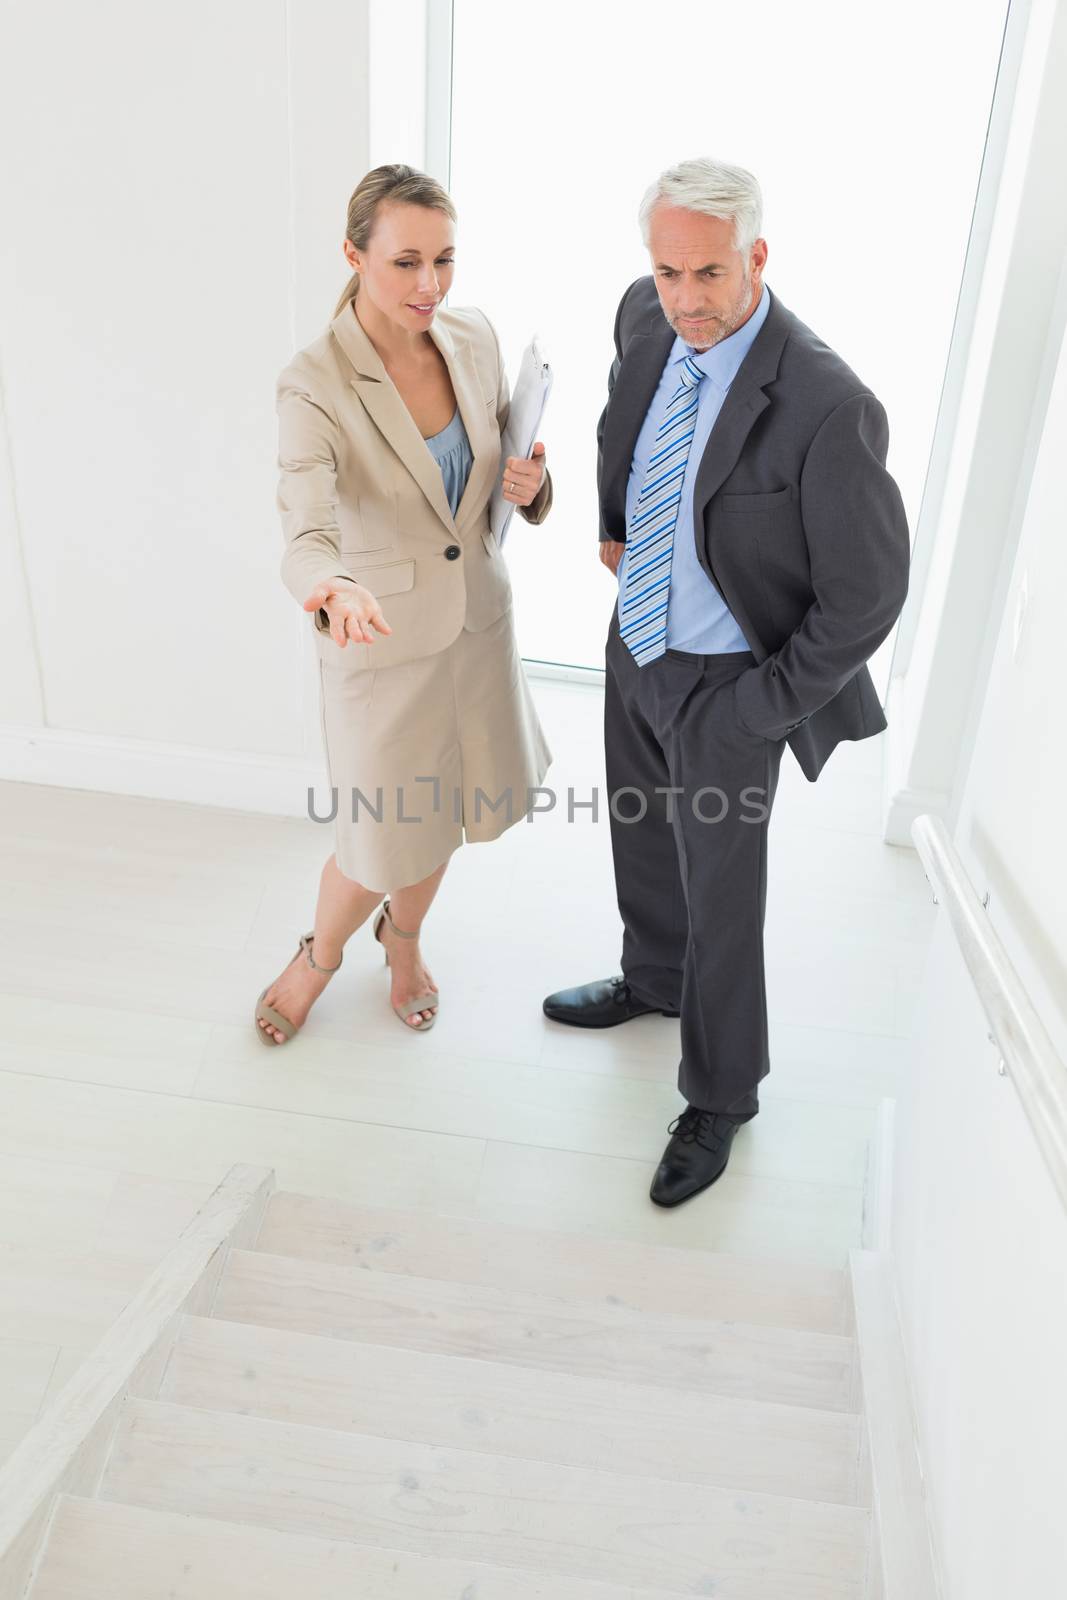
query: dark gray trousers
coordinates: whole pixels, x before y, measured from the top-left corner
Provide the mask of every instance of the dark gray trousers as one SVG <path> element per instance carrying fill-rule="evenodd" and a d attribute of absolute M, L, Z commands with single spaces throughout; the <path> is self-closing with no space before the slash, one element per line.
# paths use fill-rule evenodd
<path fill-rule="evenodd" d="M 657 1007 L 680 1012 L 682 1051 L 677 1087 L 690 1104 L 747 1120 L 758 1112 L 757 1084 L 770 1071 L 763 938 L 766 899 L 768 827 L 785 740 L 769 740 L 742 729 L 734 710 L 733 681 L 757 659 L 748 651 L 703 656 L 672 650 L 640 669 L 619 636 L 616 606 L 606 644 L 605 747 L 616 891 L 623 926 L 622 971 L 636 996 Z"/>

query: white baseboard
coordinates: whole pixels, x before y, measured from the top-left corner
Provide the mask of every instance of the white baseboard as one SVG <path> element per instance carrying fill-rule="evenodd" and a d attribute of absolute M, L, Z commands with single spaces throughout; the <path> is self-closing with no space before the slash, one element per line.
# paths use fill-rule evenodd
<path fill-rule="evenodd" d="M 864 1250 L 889 1252 L 891 1247 L 892 1188 L 894 1124 L 896 1100 L 886 1097 L 879 1100 L 875 1126 L 868 1148 L 868 1164 L 863 1199 L 862 1242 Z"/>
<path fill-rule="evenodd" d="M 870 1490 L 872 1513 L 871 1544 L 864 1600 L 940 1600 L 910 1383 L 896 1299 L 891 1255 L 887 1251 L 851 1250 L 849 1260 L 864 1424 L 863 1473 Z"/>
<path fill-rule="evenodd" d="M 28 725 L 0 725 L 0 780 L 41 784 L 196 804 L 277 816 L 307 817 L 309 787 L 313 788 L 316 810 L 324 816 L 331 806 L 324 760 L 276 757 L 244 752 L 221 752 L 207 748 Z M 550 663 L 524 661 L 528 678 L 578 684 L 602 693 L 604 676 L 603 670 L 566 667 Z"/>
<path fill-rule="evenodd" d="M 863 1600 L 939 1600 L 940 1594 L 906 1352 L 897 1304 L 891 1245 L 891 1232 L 895 1099 L 881 1099 L 870 1144 L 863 1214 L 863 1249 L 848 1252 L 863 1430 L 860 1473 L 872 1507 L 870 1555 Z"/>
<path fill-rule="evenodd" d="M 914 786 L 908 782 L 908 766 L 911 748 L 905 680 L 898 676 L 890 678 L 886 702 L 887 724 L 882 801 L 884 838 L 888 843 L 914 849 L 911 827 L 916 817 L 929 812 L 947 821 L 951 797 L 947 792 Z"/>
<path fill-rule="evenodd" d="M 203 748 L 52 729 L 10 726 L 0 727 L 0 779 L 146 797 L 279 816 L 307 817 L 307 789 L 313 786 L 317 807 L 325 814 L 329 809 L 329 792 L 323 763 L 244 753 L 229 754 Z"/>
<path fill-rule="evenodd" d="M 916 789 L 906 787 L 887 792 L 883 808 L 884 824 L 884 839 L 891 844 L 915 848 L 911 830 L 913 822 L 920 814 L 932 814 L 947 821 L 950 797 L 944 791 Z"/>
<path fill-rule="evenodd" d="M 572 666 L 523 657 L 523 663 L 526 675 L 530 679 L 535 679 L 576 683 L 603 692 L 605 680 L 605 669 Z"/>

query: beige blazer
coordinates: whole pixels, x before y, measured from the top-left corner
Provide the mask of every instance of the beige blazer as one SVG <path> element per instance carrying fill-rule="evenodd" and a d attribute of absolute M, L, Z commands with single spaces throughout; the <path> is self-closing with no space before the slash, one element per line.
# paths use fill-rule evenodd
<path fill-rule="evenodd" d="M 474 457 L 465 491 L 453 519 L 439 467 L 349 302 L 319 338 L 295 356 L 277 378 L 280 475 L 277 494 L 285 545 L 280 574 L 286 586 L 301 605 L 318 582 L 338 576 L 352 578 L 378 596 L 392 635 L 376 635 L 374 644 L 337 645 L 330 637 L 324 611 L 310 614 L 321 658 L 351 668 L 384 667 L 437 652 L 449 645 L 464 627 L 479 632 L 500 617 L 512 603 L 506 562 L 489 528 L 488 505 L 501 471 L 501 435 L 509 410 L 509 388 L 496 333 L 485 314 L 473 307 L 440 308 L 428 331 L 445 359 Z M 552 486 L 548 474 L 536 501 L 520 510 L 528 522 L 541 523 L 552 504 Z"/>

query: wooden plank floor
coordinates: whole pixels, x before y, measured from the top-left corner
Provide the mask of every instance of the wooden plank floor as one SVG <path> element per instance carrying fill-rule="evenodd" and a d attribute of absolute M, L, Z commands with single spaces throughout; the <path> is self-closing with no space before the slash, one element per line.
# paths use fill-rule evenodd
<path fill-rule="evenodd" d="M 175 1511 L 380 1547 L 398 1544 L 419 1554 L 485 1561 L 550 1574 L 722 1595 L 725 1600 L 861 1600 L 869 1514 L 863 1508 L 550 1463 L 300 1426 L 155 1402 L 132 1401 L 125 1406 L 101 1485 L 100 1496 L 163 1512 Z"/>
<path fill-rule="evenodd" d="M 249 1024 L 255 995 L 287 962 L 310 919 L 329 830 L 315 824 L 43 785 L 0 784 L 0 1309 L 0 1456 L 16 1442 L 232 1162 L 273 1165 L 280 1187 L 344 1200 L 841 1269 L 860 1240 L 868 1145 L 879 1098 L 892 1095 L 935 911 L 915 855 L 885 846 L 879 836 L 881 739 L 840 746 L 815 786 L 786 754 L 771 828 L 767 941 L 773 1070 L 760 1086 L 761 1114 L 736 1137 L 728 1175 L 710 1193 L 671 1213 L 652 1206 L 646 1191 L 670 1121 L 683 1104 L 677 1092 L 678 1022 L 654 1016 L 592 1035 L 548 1023 L 539 1007 L 547 991 L 618 971 L 619 923 L 615 908 L 600 743 L 601 697 L 584 687 L 536 682 L 535 694 L 556 758 L 549 778 L 561 795 L 556 811 L 455 856 L 428 924 L 424 950 L 444 1000 L 434 1032 L 408 1038 L 388 1008 L 386 974 L 364 928 L 298 1039 L 275 1052 L 258 1046 Z M 567 823 L 566 788 L 585 799 L 600 786 L 600 820 L 581 810 Z"/>

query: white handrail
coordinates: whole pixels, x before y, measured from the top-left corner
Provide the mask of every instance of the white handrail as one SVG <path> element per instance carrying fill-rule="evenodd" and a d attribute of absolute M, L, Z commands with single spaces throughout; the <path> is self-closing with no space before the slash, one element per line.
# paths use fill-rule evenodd
<path fill-rule="evenodd" d="M 213 1296 L 215 1280 L 232 1246 L 253 1241 L 275 1181 L 272 1169 L 234 1165 L 160 1263 L 0 1469 L 0 1600 L 22 1600 L 56 1499 L 62 1492 L 93 1494 L 125 1394 L 155 1359 L 166 1358 L 182 1309 L 197 1309 L 196 1299 Z"/>
<path fill-rule="evenodd" d="M 1060 1199 L 1067 1209 L 1067 1072 L 972 884 L 943 821 L 929 813 L 916 817 L 911 831 L 925 871 L 938 900 L 945 907 L 1002 1060 L 1003 1069 L 1012 1078 Z"/>

